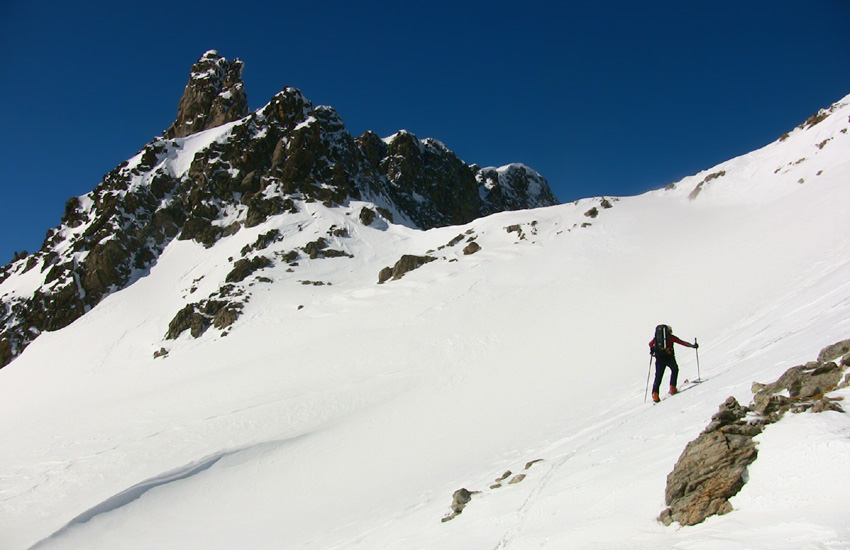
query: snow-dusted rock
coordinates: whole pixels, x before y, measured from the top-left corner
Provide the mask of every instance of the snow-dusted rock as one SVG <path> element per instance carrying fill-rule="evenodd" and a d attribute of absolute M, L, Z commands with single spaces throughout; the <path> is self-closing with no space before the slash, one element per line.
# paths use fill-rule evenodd
<path fill-rule="evenodd" d="M 91 193 L 68 200 L 60 226 L 50 231 L 40 252 L 27 256 L 21 255 L 0 272 L 0 281 L 30 272 L 29 279 L 37 280 L 24 292 L 6 293 L 0 312 L 0 368 L 8 363 L 42 332 L 60 330 L 90 310 L 106 296 L 131 284 L 156 264 L 161 253 L 172 239 L 194 241 L 208 248 L 246 228 L 257 227 L 276 215 L 297 213 L 300 205 L 316 201 L 331 206 L 362 199 L 372 204 L 362 210 L 364 226 L 374 223 L 377 211 L 388 224 L 395 220 L 424 229 L 468 222 L 495 211 L 548 205 L 556 202 L 542 178 L 534 179 L 537 195 L 524 201 L 522 196 L 495 206 L 481 199 L 473 170 L 440 142 L 401 131 L 385 141 L 368 132 L 356 140 L 347 131 L 337 112 L 329 106 L 314 106 L 297 88 L 285 87 L 262 108 L 249 116 L 241 75 L 243 64 L 240 60 L 229 61 L 211 49 L 194 64 L 174 121 L 161 138 L 144 146 L 138 154 L 111 171 Z M 204 326 L 197 313 L 194 334 L 201 334 Z M 330 250 L 321 257 L 348 255 L 344 251 Z"/>
<path fill-rule="evenodd" d="M 747 481 L 747 468 L 758 456 L 757 443 L 752 439 L 758 435 L 770 424 L 779 421 L 786 412 L 823 412 L 829 410 L 843 412 L 842 408 L 825 394 L 837 388 L 850 356 L 849 339 L 823 349 L 819 355 L 819 361 L 788 369 L 778 380 L 770 384 L 753 384 L 754 398 L 749 407 L 741 406 L 734 397 L 729 397 L 699 436 L 688 444 L 667 479 L 665 501 L 668 506 L 657 519 L 665 525 L 677 522 L 683 525 L 692 525 L 702 522 L 709 516 L 726 514 L 734 510 L 729 499 L 737 494 Z M 842 358 L 841 365 L 831 361 Z"/>
<path fill-rule="evenodd" d="M 229 61 L 213 50 L 209 50 L 192 67 L 190 77 L 179 104 L 177 117 L 175 121 L 164 134 L 166 138 L 180 138 L 242 118 L 248 114 L 247 98 L 241 76 L 243 64 L 240 60 Z"/>

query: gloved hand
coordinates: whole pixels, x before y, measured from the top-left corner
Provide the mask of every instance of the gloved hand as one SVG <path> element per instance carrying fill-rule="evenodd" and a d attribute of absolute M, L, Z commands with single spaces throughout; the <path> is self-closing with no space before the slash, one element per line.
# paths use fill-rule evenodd
<path fill-rule="evenodd" d="M 700 348 L 699 347 L 699 345 L 696 341 L 693 346 L 696 349 Z"/>

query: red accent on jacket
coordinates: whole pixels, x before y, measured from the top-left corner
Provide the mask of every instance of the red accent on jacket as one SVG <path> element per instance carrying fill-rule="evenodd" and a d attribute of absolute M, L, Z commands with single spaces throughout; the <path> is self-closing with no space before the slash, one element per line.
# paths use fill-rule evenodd
<path fill-rule="evenodd" d="M 687 347 L 694 348 L 695 346 L 678 338 L 677 336 L 671 334 L 671 345 L 677 343 L 683 345 Z M 655 342 L 654 338 L 649 342 L 649 346 L 651 350 L 655 348 Z"/>

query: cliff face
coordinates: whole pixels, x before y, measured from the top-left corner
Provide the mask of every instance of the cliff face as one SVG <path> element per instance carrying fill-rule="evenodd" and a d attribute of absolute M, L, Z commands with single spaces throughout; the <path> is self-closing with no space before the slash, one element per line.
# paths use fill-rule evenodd
<path fill-rule="evenodd" d="M 192 66 L 190 78 L 179 104 L 177 117 L 174 123 L 164 133 L 166 138 L 182 137 L 236 120 L 248 114 L 247 98 L 241 76 L 243 64 L 239 59 L 230 62 L 213 50 L 209 50 Z"/>
<path fill-rule="evenodd" d="M 425 229 L 468 222 L 498 211 L 557 204 L 543 177 L 522 165 L 482 170 L 464 163 L 442 143 L 403 131 L 385 140 L 370 132 L 353 139 L 334 108 L 314 105 L 298 90 L 287 86 L 262 108 L 249 114 L 241 75 L 243 64 L 209 50 L 192 67 L 189 80 L 179 104 L 177 119 L 160 137 L 106 175 L 91 193 L 68 200 L 60 226 L 50 230 L 41 250 L 31 256 L 19 257 L 0 271 L 0 284 L 9 288 L 0 300 L 0 366 L 6 365 L 42 332 L 61 329 L 86 313 L 104 297 L 144 275 L 172 239 L 193 240 L 208 248 L 243 228 L 259 225 L 270 217 L 296 211 L 301 202 L 317 201 L 333 206 L 354 199 L 372 202 L 388 220 Z"/>

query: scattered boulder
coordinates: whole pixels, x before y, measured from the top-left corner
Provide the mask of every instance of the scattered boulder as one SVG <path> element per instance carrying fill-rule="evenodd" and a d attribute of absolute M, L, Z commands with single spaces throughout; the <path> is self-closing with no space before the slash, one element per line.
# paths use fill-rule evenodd
<path fill-rule="evenodd" d="M 213 316 L 212 323 L 215 328 L 222 330 L 233 324 L 241 314 L 242 305 L 239 303 L 230 303 L 217 310 Z"/>
<path fill-rule="evenodd" d="M 468 503 L 471 501 L 472 494 L 473 493 L 464 488 L 461 488 L 453 494 L 453 499 L 451 508 L 456 514 L 460 514 Z"/>
<path fill-rule="evenodd" d="M 466 506 L 471 500 L 472 496 L 474 493 L 464 488 L 462 488 L 454 492 L 451 507 L 452 513 L 446 516 L 441 520 L 444 522 L 449 521 L 460 515 Z"/>
<path fill-rule="evenodd" d="M 367 207 L 363 207 L 360 212 L 359 215 L 360 222 L 364 225 L 367 226 L 371 225 L 375 220 L 377 216 L 375 211 Z"/>
<path fill-rule="evenodd" d="M 441 250 L 445 248 L 452 247 L 456 245 L 462 241 L 465 237 L 465 235 L 463 234 L 459 234 L 448 242 L 448 243 L 439 247 L 438 246 L 438 250 Z"/>
<path fill-rule="evenodd" d="M 475 253 L 481 250 L 481 246 L 475 241 L 471 241 L 463 250 L 463 255 L 470 255 Z"/>
<path fill-rule="evenodd" d="M 396 280 L 401 278 L 405 274 L 435 260 L 435 257 L 429 256 L 403 255 L 392 268 L 388 267 L 381 270 L 378 283 L 381 284 L 389 280 Z"/>
<path fill-rule="evenodd" d="M 328 230 L 328 235 L 340 238 L 349 237 L 348 229 L 344 227 L 339 228 L 334 225 Z"/>
<path fill-rule="evenodd" d="M 699 194 L 704 187 L 713 180 L 726 175 L 725 169 L 721 171 L 709 174 L 693 189 L 689 195 L 689 200 L 694 200 Z"/>
<path fill-rule="evenodd" d="M 533 466 L 538 463 L 543 461 L 543 459 L 536 459 L 531 461 L 530 461 L 525 465 L 524 470 L 528 470 Z"/>
<path fill-rule="evenodd" d="M 354 256 L 342 250 L 330 249 L 326 249 L 322 251 L 322 258 L 333 258 L 342 257 L 353 258 Z"/>
<path fill-rule="evenodd" d="M 203 318 L 195 310 L 198 304 L 192 303 L 183 307 L 175 316 L 169 324 L 168 330 L 165 336 L 166 339 L 175 339 L 187 329 L 191 329 L 191 333 L 193 337 L 199 337 L 203 330 Z"/>
<path fill-rule="evenodd" d="M 297 265 L 297 262 L 300 256 L 298 252 L 294 250 L 290 251 L 284 252 L 276 252 L 274 255 L 282 261 L 291 265 Z"/>
<path fill-rule="evenodd" d="M 378 279 L 378 284 L 382 284 L 389 280 L 393 277 L 393 268 L 389 267 L 385 267 L 379 272 Z"/>
<path fill-rule="evenodd" d="M 170 323 L 165 339 L 177 339 L 185 330 L 189 330 L 193 338 L 199 338 L 211 325 L 219 329 L 225 329 L 238 319 L 241 314 L 243 306 L 242 302 L 210 298 L 194 303 L 188 304 L 177 313 Z M 219 293 L 224 294 L 229 292 L 225 286 Z"/>
<path fill-rule="evenodd" d="M 471 500 L 472 495 L 479 494 L 481 491 L 469 491 L 468 489 L 462 488 L 453 494 L 451 509 L 453 511 L 442 519 L 443 522 L 450 521 L 460 514 Z M 510 479 L 507 485 L 515 485 L 526 479 L 527 475 L 523 473 L 514 475 L 511 470 L 506 470 L 502 475 L 495 479 L 495 483 L 490 485 L 489 489 L 493 490 L 501 488 L 504 481 Z M 528 470 L 535 464 L 542 461 L 544 459 L 536 459 L 526 463 L 524 470 Z"/>
<path fill-rule="evenodd" d="M 307 253 L 310 259 L 315 259 L 319 257 L 323 250 L 327 248 L 328 244 L 326 240 L 322 237 L 321 237 L 315 241 L 310 242 L 305 245 L 302 250 Z"/>
<path fill-rule="evenodd" d="M 233 269 L 228 274 L 225 279 L 227 283 L 240 282 L 256 271 L 263 269 L 272 265 L 272 261 L 268 257 L 262 256 L 257 256 L 250 259 L 241 259 L 236 262 Z"/>
<path fill-rule="evenodd" d="M 282 235 L 278 229 L 273 229 L 258 236 L 254 243 L 250 245 L 246 245 L 241 251 L 241 255 L 245 256 L 252 252 L 259 250 L 263 250 L 275 242 L 282 240 Z"/>
<path fill-rule="evenodd" d="M 521 224 L 514 224 L 514 225 L 506 226 L 504 229 L 509 233 L 517 233 L 519 240 L 526 240 L 526 235 Z M 529 230 L 532 235 L 537 235 L 537 221 L 535 220 L 529 224 Z"/>

